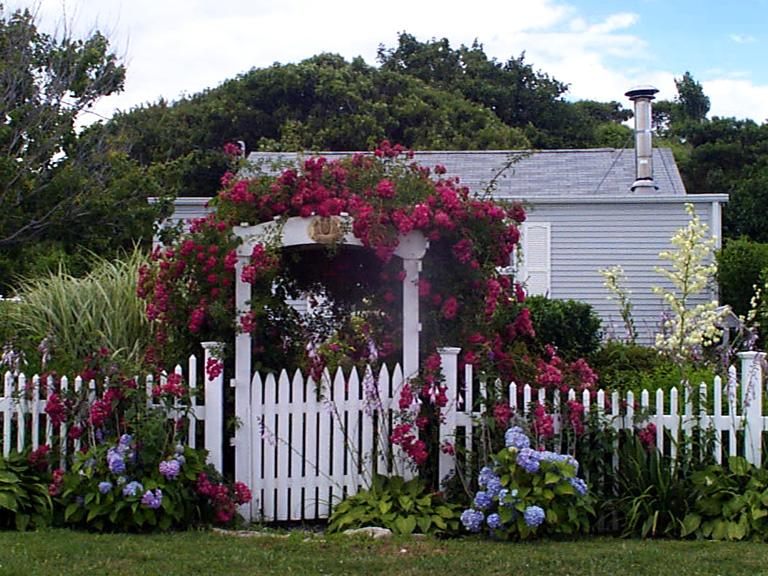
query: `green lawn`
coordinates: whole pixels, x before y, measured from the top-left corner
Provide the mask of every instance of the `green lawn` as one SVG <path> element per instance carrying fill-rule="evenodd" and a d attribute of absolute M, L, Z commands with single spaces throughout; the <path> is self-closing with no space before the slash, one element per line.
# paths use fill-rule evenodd
<path fill-rule="evenodd" d="M 752 543 L 645 541 L 596 538 L 567 542 L 502 543 L 470 538 L 443 541 L 431 539 L 400 538 L 384 541 L 294 532 L 288 538 L 268 537 L 245 538 L 209 532 L 193 532 L 158 535 L 100 535 L 57 529 L 26 533 L 0 532 L 0 575 L 29 576 L 61 576 L 71 574 L 122 576 L 127 575 L 199 575 L 376 574 L 399 575 L 435 574 L 442 576 L 537 575 L 572 575 L 577 574 L 614 575 L 751 575 L 768 574 L 768 545 Z"/>

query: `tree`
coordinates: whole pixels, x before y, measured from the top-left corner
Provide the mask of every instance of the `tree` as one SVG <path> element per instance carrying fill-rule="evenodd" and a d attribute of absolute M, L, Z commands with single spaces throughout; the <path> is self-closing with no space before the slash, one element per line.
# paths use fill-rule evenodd
<path fill-rule="evenodd" d="M 704 121 L 710 109 L 710 100 L 704 93 L 701 84 L 695 81 L 690 73 L 686 71 L 681 79 L 675 79 L 675 83 L 678 94 L 675 101 L 679 108 L 679 113 L 682 119 L 700 123 Z"/>
<path fill-rule="evenodd" d="M 56 38 L 38 30 L 33 14 L 24 9 L 5 15 L 0 5 L 0 117 L 5 118 L 0 133 L 0 247 L 11 246 L 34 238 L 55 221 L 78 210 L 84 201 L 78 186 L 72 187 L 71 177 L 84 152 L 77 139 L 74 126 L 76 118 L 100 97 L 121 90 L 124 78 L 124 69 L 108 49 L 108 40 L 97 31 L 85 40 L 74 39 L 65 33 Z"/>
<path fill-rule="evenodd" d="M 56 266 L 61 257 L 69 260 L 74 272 L 85 270 L 88 250 L 106 254 L 119 247 L 129 247 L 140 238 L 150 238 L 156 211 L 146 203 L 146 196 L 159 194 L 148 171 L 126 155 L 125 147 L 118 141 L 107 142 L 97 126 L 78 132 L 75 121 L 99 99 L 122 89 L 125 69 L 110 50 L 107 38 L 97 31 L 82 39 L 72 38 L 66 29 L 57 35 L 47 34 L 38 28 L 34 15 L 28 9 L 6 13 L 0 4 L 0 118 L 4 119 L 0 127 L 0 292 L 7 290 L 13 276 Z"/>

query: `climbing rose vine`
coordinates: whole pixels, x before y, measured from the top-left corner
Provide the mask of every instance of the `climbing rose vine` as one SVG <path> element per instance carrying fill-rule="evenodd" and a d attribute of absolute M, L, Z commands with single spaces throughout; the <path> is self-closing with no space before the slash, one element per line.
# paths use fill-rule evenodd
<path fill-rule="evenodd" d="M 391 438 L 419 463 L 427 458 L 423 439 L 447 402 L 436 347 L 461 346 L 460 364 L 471 363 L 492 376 L 534 383 L 539 368 L 524 347 L 536 337 L 522 287 L 499 270 L 508 266 L 526 214 L 519 203 L 503 204 L 473 193 L 441 166 L 421 167 L 404 148 L 384 142 L 371 154 L 356 154 L 338 159 L 309 157 L 281 168 L 257 166 L 223 175 L 221 192 L 211 203 L 213 214 L 193 222 L 190 231 L 154 253 L 152 265 L 142 270 L 139 293 L 145 299 L 156 330 L 155 360 L 188 352 L 200 340 L 231 341 L 235 329 L 252 334 L 254 369 L 304 368 L 318 380 L 324 369 L 400 360 L 402 290 L 405 272 L 395 252 L 402 238 L 416 230 L 429 241 L 418 284 L 421 325 L 422 373 L 410 377 L 408 406 Z M 337 217 L 364 248 L 331 244 L 323 251 L 281 247 L 279 229 L 291 217 Z M 236 241 L 231 228 L 242 223 L 256 224 L 276 222 L 276 238 L 255 245 L 240 274 L 252 287 L 251 309 L 235 318 L 233 297 Z M 295 298 L 307 300 L 310 312 L 302 315 L 285 302 Z M 576 385 L 590 387 L 593 377 L 583 370 L 587 378 Z M 546 366 L 559 371 L 551 354 Z M 569 373 L 579 372 L 569 365 Z"/>

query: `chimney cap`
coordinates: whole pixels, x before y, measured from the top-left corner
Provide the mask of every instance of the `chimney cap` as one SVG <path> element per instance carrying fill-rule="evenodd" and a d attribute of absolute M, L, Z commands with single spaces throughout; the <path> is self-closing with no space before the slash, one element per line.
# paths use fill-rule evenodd
<path fill-rule="evenodd" d="M 658 88 L 648 85 L 638 86 L 633 87 L 627 92 L 625 94 L 629 99 L 633 101 L 640 98 L 646 98 L 653 99 L 655 94 L 659 92 Z"/>

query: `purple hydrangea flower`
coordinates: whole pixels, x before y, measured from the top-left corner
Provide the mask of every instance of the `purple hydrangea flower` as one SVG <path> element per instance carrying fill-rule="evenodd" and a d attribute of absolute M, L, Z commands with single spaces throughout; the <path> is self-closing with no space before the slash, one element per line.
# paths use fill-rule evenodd
<path fill-rule="evenodd" d="M 159 467 L 159 472 L 168 480 L 173 480 L 179 475 L 181 467 L 181 463 L 175 459 L 166 461 L 160 462 Z"/>
<path fill-rule="evenodd" d="M 118 443 L 119 447 L 128 448 L 130 445 L 132 441 L 132 436 L 128 434 L 123 434 L 120 438 Z"/>
<path fill-rule="evenodd" d="M 131 496 L 132 497 L 143 491 L 143 486 L 140 482 L 136 481 L 131 481 L 123 487 L 123 496 L 127 497 Z"/>
<path fill-rule="evenodd" d="M 490 507 L 492 503 L 492 499 L 491 495 L 484 491 L 477 491 L 474 501 L 474 506 L 482 510 Z"/>
<path fill-rule="evenodd" d="M 527 472 L 532 474 L 538 472 L 540 465 L 540 453 L 530 448 L 524 448 L 519 451 L 515 462 Z"/>
<path fill-rule="evenodd" d="M 579 495 L 584 496 L 587 492 L 588 488 L 584 480 L 577 477 L 568 478 L 569 483 L 573 486 Z"/>
<path fill-rule="evenodd" d="M 484 519 L 484 512 L 470 508 L 462 512 L 460 519 L 466 529 L 472 532 L 479 532 L 481 524 Z"/>
<path fill-rule="evenodd" d="M 502 524 L 501 518 L 499 514 L 494 513 L 487 516 L 486 522 L 489 528 L 494 529 L 499 528 Z"/>
<path fill-rule="evenodd" d="M 502 483 L 500 478 L 494 477 L 489 480 L 486 487 L 486 492 L 492 497 L 498 496 L 502 488 Z"/>
<path fill-rule="evenodd" d="M 113 488 L 113 484 L 111 482 L 107 481 L 103 481 L 98 484 L 98 489 L 101 494 L 105 494 L 109 493 L 112 489 Z"/>
<path fill-rule="evenodd" d="M 526 508 L 524 515 L 524 519 L 527 526 L 531 527 L 536 527 L 540 525 L 544 522 L 545 516 L 544 510 L 541 507 L 533 505 Z"/>
<path fill-rule="evenodd" d="M 479 486 L 483 488 L 487 486 L 489 481 L 493 479 L 498 477 L 492 469 L 488 466 L 484 466 L 479 472 L 478 481 Z"/>
<path fill-rule="evenodd" d="M 142 498 L 141 503 L 146 506 L 152 509 L 158 509 L 161 505 L 163 496 L 161 491 L 158 487 L 154 492 L 150 490 L 146 491 Z"/>
<path fill-rule="evenodd" d="M 109 470 L 113 473 L 119 475 L 124 473 L 126 469 L 125 462 L 122 455 L 114 448 L 109 448 L 107 455 L 107 462 Z"/>
<path fill-rule="evenodd" d="M 519 426 L 513 426 L 506 431 L 505 436 L 505 446 L 508 448 L 512 448 L 520 450 L 530 447 L 530 440 L 524 432 Z"/>

